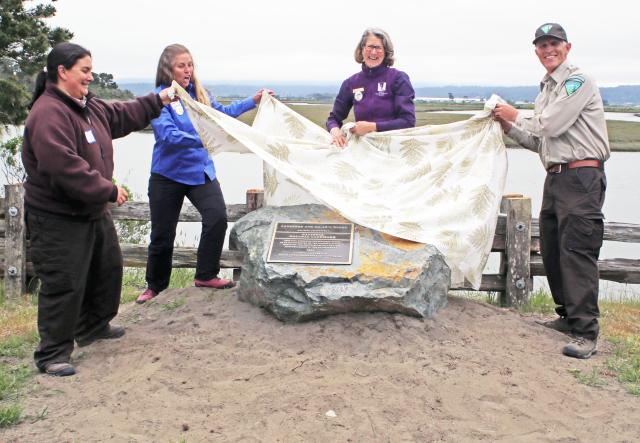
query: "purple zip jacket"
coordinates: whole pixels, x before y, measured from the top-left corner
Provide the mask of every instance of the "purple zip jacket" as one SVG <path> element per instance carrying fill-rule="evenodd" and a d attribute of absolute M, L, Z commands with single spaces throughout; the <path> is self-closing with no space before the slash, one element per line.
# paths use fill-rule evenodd
<path fill-rule="evenodd" d="M 413 101 L 415 93 L 407 74 L 401 71 L 382 65 L 373 68 L 369 68 L 362 64 L 362 71 L 346 79 L 342 84 L 326 124 L 328 131 L 335 127 L 341 127 L 351 108 L 353 106 L 356 121 L 365 121 L 376 122 L 377 131 L 380 132 L 411 127 L 415 127 L 415 107 Z"/>

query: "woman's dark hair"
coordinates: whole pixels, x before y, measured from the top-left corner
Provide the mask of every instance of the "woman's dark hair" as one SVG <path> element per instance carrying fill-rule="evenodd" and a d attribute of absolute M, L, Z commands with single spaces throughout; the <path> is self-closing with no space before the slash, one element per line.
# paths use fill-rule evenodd
<path fill-rule="evenodd" d="M 49 81 L 54 83 L 58 83 L 58 66 L 62 65 L 65 69 L 69 69 L 75 65 L 78 60 L 87 56 L 91 57 L 91 52 L 79 45 L 73 43 L 65 42 L 56 45 L 49 53 L 47 59 L 46 71 L 41 71 L 38 75 L 36 79 L 35 89 L 33 94 L 31 103 L 27 106 L 30 110 L 34 103 L 45 90 L 46 82 Z"/>

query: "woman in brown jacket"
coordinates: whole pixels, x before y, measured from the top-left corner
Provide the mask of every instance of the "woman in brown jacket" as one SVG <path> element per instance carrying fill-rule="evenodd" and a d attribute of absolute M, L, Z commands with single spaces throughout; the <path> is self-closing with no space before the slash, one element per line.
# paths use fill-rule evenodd
<path fill-rule="evenodd" d="M 47 58 L 47 69 L 39 74 L 25 127 L 22 158 L 27 175 L 25 185 L 25 215 L 31 243 L 31 259 L 41 284 L 38 296 L 38 326 L 40 341 L 34 355 L 36 365 L 41 372 L 59 376 L 73 375 L 76 371 L 69 361 L 76 340 L 77 346 L 86 346 L 97 340 L 122 337 L 125 328 L 109 324 L 118 312 L 122 278 L 122 257 L 108 202 L 123 203 L 129 198 L 125 189 L 112 183 L 113 163 L 112 139 L 122 137 L 149 124 L 150 120 L 158 116 L 163 106 L 171 101 L 172 91 L 168 89 L 126 102 L 105 103 L 87 90 L 92 79 L 92 53 L 78 45 L 64 42 L 53 48 Z"/>

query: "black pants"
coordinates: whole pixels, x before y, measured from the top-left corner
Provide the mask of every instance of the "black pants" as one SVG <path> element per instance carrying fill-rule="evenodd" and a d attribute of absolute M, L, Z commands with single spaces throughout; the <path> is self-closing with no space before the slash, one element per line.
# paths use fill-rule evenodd
<path fill-rule="evenodd" d="M 202 215 L 202 227 L 197 256 L 196 279 L 205 280 L 216 277 L 220 269 L 220 259 L 227 227 L 227 218 L 225 202 L 217 179 L 211 181 L 206 177 L 203 185 L 187 185 L 176 182 L 158 174 L 151 173 L 148 192 L 152 225 L 146 272 L 147 287 L 158 293 L 167 288 L 171 277 L 173 247 L 179 215 L 185 195 Z"/>
<path fill-rule="evenodd" d="M 78 220 L 34 213 L 27 211 L 27 224 L 31 245 L 31 259 L 41 284 L 38 299 L 38 326 L 40 342 L 34 354 L 36 366 L 43 371 L 47 363 L 68 362 L 74 347 L 74 339 L 82 339 L 105 328 L 117 314 L 120 301 L 122 278 L 122 256 L 115 229 L 110 213 L 97 220 Z"/>
<path fill-rule="evenodd" d="M 590 167 L 564 169 L 559 173 L 548 173 L 544 185 L 544 192 L 540 218 L 541 251 L 544 265 L 553 299 L 557 306 L 556 311 L 559 315 L 567 318 L 574 334 L 595 340 L 599 332 L 598 319 L 599 315 L 598 300 L 599 276 L 597 263 L 603 240 L 603 215 L 601 211 L 604 200 L 606 187 L 606 178 L 603 170 Z"/>

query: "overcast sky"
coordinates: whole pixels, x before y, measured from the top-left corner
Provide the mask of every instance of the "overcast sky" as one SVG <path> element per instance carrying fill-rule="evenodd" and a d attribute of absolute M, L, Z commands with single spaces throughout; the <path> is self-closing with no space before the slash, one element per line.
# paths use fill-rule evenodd
<path fill-rule="evenodd" d="M 153 80 L 160 52 L 167 44 L 180 43 L 191 49 L 200 79 L 217 83 L 249 83 L 267 86 L 279 83 L 337 83 L 360 69 L 353 59 L 353 51 L 363 30 L 372 25 L 388 31 L 395 45 L 398 69 L 407 72 L 415 85 L 536 85 L 544 73 L 533 51 L 532 40 L 536 27 L 550 20 L 563 24 L 573 47 L 569 59 L 596 78 L 600 86 L 640 83 L 640 2 L 616 0 L 601 1 L 583 0 L 546 2 L 538 0 L 441 0 L 436 2 L 397 0 L 326 0 L 322 1 L 234 0 L 215 1 L 195 0 L 168 1 L 162 0 L 60 0 L 55 3 L 58 13 L 49 23 L 69 28 L 75 34 L 74 41 L 92 51 L 95 72 L 111 72 L 117 80 Z"/>

